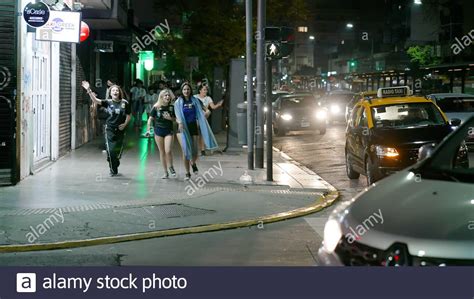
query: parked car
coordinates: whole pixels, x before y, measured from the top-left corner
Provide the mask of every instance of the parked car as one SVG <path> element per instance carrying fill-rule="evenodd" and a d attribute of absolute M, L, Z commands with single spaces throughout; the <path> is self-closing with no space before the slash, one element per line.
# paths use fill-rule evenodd
<path fill-rule="evenodd" d="M 315 98 L 312 93 L 299 93 L 280 96 L 273 105 L 273 125 L 274 131 L 277 136 L 284 136 L 287 132 L 301 130 L 318 130 L 320 134 L 325 134 L 326 130 L 326 123 L 327 111 L 323 108 L 318 106 Z"/>
<path fill-rule="evenodd" d="M 419 157 L 428 156 L 412 166 L 371 186 L 353 199 L 340 204 L 329 217 L 324 229 L 324 240 L 318 252 L 317 258 L 319 265 L 376 266 L 474 266 L 474 220 L 473 216 L 474 202 L 474 153 L 469 153 L 469 164 L 467 168 L 457 163 L 459 155 L 467 135 L 474 134 L 471 130 L 474 125 L 474 116 L 464 122 L 465 123 L 446 138 L 434 150 L 432 145 L 422 146 Z"/>
<path fill-rule="evenodd" d="M 345 155 L 347 176 L 351 179 L 358 179 L 361 173 L 366 176 L 368 185 L 409 166 L 417 161 L 418 151 L 420 147 L 427 144 L 438 143 L 445 137 L 454 130 L 453 126 L 459 125 L 460 120 L 454 120 L 450 123 L 442 111 L 434 102 L 423 97 L 412 96 L 408 87 L 394 87 L 390 88 L 379 88 L 377 98 L 364 100 L 357 103 L 354 108 L 346 130 L 346 136 Z"/>
<path fill-rule="evenodd" d="M 345 122 L 346 121 L 345 117 L 346 107 L 352 99 L 354 97 L 354 93 L 347 91 L 334 91 L 320 98 L 319 102 L 321 106 L 325 108 L 328 112 L 328 122 L 333 123 L 337 121 Z"/>
<path fill-rule="evenodd" d="M 459 119 L 463 122 L 470 117 L 474 115 L 474 95 L 465 94 L 459 93 L 439 93 L 429 95 L 428 98 L 434 100 L 447 116 L 450 120 L 453 119 Z M 469 151 L 474 151 L 474 136 L 467 136 L 466 143 Z"/>
<path fill-rule="evenodd" d="M 432 100 L 437 104 L 450 120 L 456 118 L 461 120 L 462 122 L 466 120 L 470 117 L 474 115 L 474 95 L 465 94 L 459 93 L 440 93 L 436 94 L 431 94 L 426 97 Z"/>

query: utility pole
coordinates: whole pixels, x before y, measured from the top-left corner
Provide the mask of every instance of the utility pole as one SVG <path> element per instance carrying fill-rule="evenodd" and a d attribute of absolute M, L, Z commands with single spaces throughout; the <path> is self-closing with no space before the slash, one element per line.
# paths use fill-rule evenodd
<path fill-rule="evenodd" d="M 255 131 L 253 95 L 253 67 L 252 63 L 253 51 L 252 47 L 253 35 L 253 27 L 252 0 L 246 0 L 246 62 L 247 84 L 247 135 L 248 157 L 248 169 L 253 171 L 254 167 L 254 133 Z"/>
<path fill-rule="evenodd" d="M 266 159 L 266 163 L 267 171 L 266 169 L 267 177 L 267 181 L 273 181 L 273 140 L 272 136 L 273 132 L 272 127 L 273 109 L 271 96 L 272 94 L 272 70 L 273 60 L 268 57 L 266 61 L 266 81 L 267 79 L 266 88 L 266 104 L 267 108 L 266 123 L 266 134 L 267 140 L 266 149 L 267 155 Z"/>
<path fill-rule="evenodd" d="M 257 114 L 256 112 L 257 123 L 255 135 L 256 141 L 255 168 L 264 168 L 264 139 L 263 130 L 264 126 L 263 103 L 263 96 L 265 84 L 265 29 L 266 17 L 265 13 L 266 9 L 266 0 L 258 0 L 258 12 L 257 31 L 258 35 L 257 42 L 256 68 L 257 86 L 256 94 Z"/>

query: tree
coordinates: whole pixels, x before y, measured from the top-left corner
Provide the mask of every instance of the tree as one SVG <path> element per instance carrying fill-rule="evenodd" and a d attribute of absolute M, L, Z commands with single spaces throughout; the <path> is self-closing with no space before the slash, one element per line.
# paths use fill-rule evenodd
<path fill-rule="evenodd" d="M 408 48 L 407 53 L 411 58 L 411 62 L 415 64 L 417 66 L 430 66 L 435 65 L 440 63 L 440 59 L 439 58 L 434 56 L 434 47 L 429 45 L 424 45 L 426 46 L 413 46 Z"/>
<path fill-rule="evenodd" d="M 295 27 L 299 25 L 304 24 L 308 20 L 310 13 L 305 0 L 294 0 L 290 1 L 284 0 L 267 0 L 267 24 L 275 26 L 286 26 Z"/>
<path fill-rule="evenodd" d="M 183 71 L 175 68 L 183 67 L 187 56 L 198 56 L 200 72 L 210 75 L 216 66 L 227 66 L 232 58 L 245 55 L 245 6 L 243 0 L 239 3 L 232 0 L 155 0 L 154 5 L 163 15 L 176 16 L 181 15 L 181 30 L 176 30 L 164 41 L 167 52 L 173 56 L 166 68 L 168 72 L 172 70 L 179 74 Z M 267 0 L 267 24 L 274 26 L 296 26 L 307 20 L 309 13 L 304 0 L 285 1 L 281 0 Z M 254 16 L 258 12 L 255 7 Z"/>

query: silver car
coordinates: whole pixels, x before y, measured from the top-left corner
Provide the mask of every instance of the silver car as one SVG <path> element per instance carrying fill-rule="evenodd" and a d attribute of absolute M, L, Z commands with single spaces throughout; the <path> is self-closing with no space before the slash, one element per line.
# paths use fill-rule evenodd
<path fill-rule="evenodd" d="M 436 102 L 436 103 L 446 115 L 450 120 L 457 118 L 463 122 L 469 118 L 469 117 L 474 116 L 474 95 L 459 93 L 438 93 L 428 95 L 428 98 Z"/>
<path fill-rule="evenodd" d="M 319 265 L 365 265 L 388 266 L 431 266 L 474 265 L 474 152 L 467 153 L 465 139 L 474 135 L 474 117 L 470 117 L 455 131 L 446 137 L 438 146 L 426 145 L 420 149 L 420 160 L 417 164 L 375 183 L 353 199 L 339 205 L 330 216 L 324 228 L 324 241 L 318 253 Z M 456 157 L 469 154 L 469 165 L 458 165 Z"/>

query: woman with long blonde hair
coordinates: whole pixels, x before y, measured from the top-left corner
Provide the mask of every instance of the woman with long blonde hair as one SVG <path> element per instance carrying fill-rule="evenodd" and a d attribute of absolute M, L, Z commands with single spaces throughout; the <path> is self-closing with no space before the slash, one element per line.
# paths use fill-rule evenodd
<path fill-rule="evenodd" d="M 172 91 L 168 89 L 164 89 L 159 93 L 158 100 L 153 106 L 150 113 L 147 124 L 147 131 L 146 136 L 150 136 L 150 128 L 153 120 L 155 124 L 154 129 L 155 141 L 159 149 L 160 154 L 160 158 L 164 171 L 163 179 L 169 178 L 169 174 L 176 178 L 176 173 L 173 166 L 172 148 L 173 140 L 174 140 L 173 123 L 176 120 L 174 108 L 172 101 L 174 98 Z"/>

